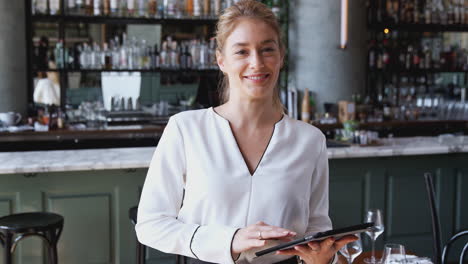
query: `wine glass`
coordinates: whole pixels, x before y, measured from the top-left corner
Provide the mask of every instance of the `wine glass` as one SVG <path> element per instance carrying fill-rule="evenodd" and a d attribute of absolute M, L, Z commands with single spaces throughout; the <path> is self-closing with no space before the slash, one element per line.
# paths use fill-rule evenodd
<path fill-rule="evenodd" d="M 381 264 L 404 264 L 407 262 L 406 259 L 405 249 L 403 245 L 397 244 L 386 244 L 384 247 L 384 252 L 382 258 Z"/>
<path fill-rule="evenodd" d="M 352 264 L 353 260 L 362 253 L 362 242 L 361 244 L 360 234 L 356 234 L 356 235 L 358 238 L 358 240 L 351 242 L 347 244 L 340 249 L 340 253 L 347 259 L 348 264 Z"/>
<path fill-rule="evenodd" d="M 369 236 L 372 241 L 372 249 L 371 258 L 368 258 L 364 259 L 364 262 L 370 264 L 376 264 L 377 262 L 376 258 L 375 257 L 375 242 L 378 237 L 384 232 L 384 226 L 383 217 L 382 213 L 380 209 L 371 209 L 369 210 L 368 210 L 365 216 L 365 220 L 364 222 L 368 223 L 373 222 L 374 226 L 368 229 L 365 233 Z"/>

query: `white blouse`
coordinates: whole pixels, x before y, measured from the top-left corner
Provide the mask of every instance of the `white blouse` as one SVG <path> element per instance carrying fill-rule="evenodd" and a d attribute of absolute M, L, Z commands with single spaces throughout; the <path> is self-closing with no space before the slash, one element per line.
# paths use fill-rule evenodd
<path fill-rule="evenodd" d="M 234 263 L 231 254 L 231 242 L 237 229 L 262 221 L 268 224 L 283 227 L 296 232 L 300 236 L 306 233 L 331 230 L 331 222 L 328 216 L 328 162 L 325 138 L 321 131 L 306 123 L 292 119 L 285 115 L 276 123 L 268 146 L 255 172 L 251 175 L 236 142 L 228 121 L 210 108 L 183 112 L 171 117 L 154 153 L 143 188 L 138 212 L 137 235 L 141 243 L 164 252 L 183 255 L 209 262 L 220 263 Z M 253 254 L 263 248 L 255 248 L 241 254 L 236 263 L 274 263 L 291 257 L 269 254 L 255 259 Z M 270 240 L 264 248 L 280 243 Z"/>

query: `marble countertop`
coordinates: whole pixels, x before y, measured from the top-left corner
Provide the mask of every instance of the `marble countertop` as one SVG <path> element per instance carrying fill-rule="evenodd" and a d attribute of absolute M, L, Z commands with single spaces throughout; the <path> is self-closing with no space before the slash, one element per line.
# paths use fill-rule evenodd
<path fill-rule="evenodd" d="M 27 173 L 54 172 L 63 171 L 79 171 L 113 169 L 148 168 L 155 147 L 138 147 L 133 148 L 90 149 L 80 150 L 44 151 L 12 152 L 0 152 L 0 174 Z M 468 152 L 468 136 L 452 137 L 447 137 L 419 137 L 386 139 L 382 141 L 383 145 L 379 146 L 366 147 L 354 146 L 346 148 L 328 148 L 328 156 L 331 159 L 378 157 L 421 155 L 442 154 Z"/>

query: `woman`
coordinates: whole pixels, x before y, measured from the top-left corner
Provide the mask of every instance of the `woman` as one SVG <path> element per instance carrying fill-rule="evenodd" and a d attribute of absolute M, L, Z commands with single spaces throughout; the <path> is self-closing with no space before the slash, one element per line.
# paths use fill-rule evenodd
<path fill-rule="evenodd" d="M 253 259 L 255 252 L 291 239 L 297 235 L 331 229 L 331 222 L 328 216 L 328 165 L 325 138 L 319 130 L 306 123 L 291 119 L 284 114 L 278 97 L 277 82 L 285 51 L 280 38 L 280 32 L 275 16 L 265 5 L 253 0 L 244 0 L 225 10 L 220 18 L 217 28 L 217 62 L 224 76 L 223 104 L 215 108 L 184 112 L 171 117 L 154 154 L 143 189 L 138 213 L 137 234 L 141 243 L 165 252 L 187 256 L 191 263 L 298 263 L 295 256 L 299 256 L 307 263 L 326 264 L 331 262 L 339 248 L 355 238 L 345 238 L 335 242 L 331 239 Z"/>

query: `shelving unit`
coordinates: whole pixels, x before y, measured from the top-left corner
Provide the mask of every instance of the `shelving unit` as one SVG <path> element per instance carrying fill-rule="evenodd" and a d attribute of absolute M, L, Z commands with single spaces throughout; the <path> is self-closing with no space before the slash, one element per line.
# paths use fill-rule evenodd
<path fill-rule="evenodd" d="M 144 25 L 158 25 L 171 27 L 200 26 L 205 26 L 204 32 L 214 32 L 215 26 L 217 21 L 217 17 L 184 17 L 180 18 L 168 17 L 156 17 L 152 18 L 142 17 L 102 16 L 95 16 L 68 14 L 65 7 L 67 0 L 60 0 L 60 15 L 33 14 L 30 0 L 25 0 L 26 18 L 26 30 L 27 50 L 26 55 L 27 59 L 28 99 L 29 104 L 33 102 L 34 83 L 33 78 L 36 72 L 55 72 L 59 74 L 60 89 L 61 97 L 61 108 L 63 109 L 66 103 L 66 98 L 68 83 L 68 78 L 67 73 L 75 72 L 88 73 L 113 72 L 131 72 L 154 73 L 168 73 L 175 74 L 180 72 L 194 74 L 210 76 L 216 78 L 218 70 L 214 69 L 131 69 L 71 69 L 66 65 L 60 69 L 38 69 L 33 67 L 33 50 L 34 46 L 33 37 L 33 27 L 39 23 L 51 23 L 56 24 L 58 33 L 55 39 L 63 41 L 63 45 L 65 48 L 68 40 L 66 34 L 67 26 L 77 24 L 99 24 L 107 26 Z M 288 36 L 288 11 L 289 5 L 288 1 L 281 1 L 284 9 L 282 13 L 283 17 L 280 21 L 284 35 Z M 287 56 L 284 61 L 286 62 L 280 75 L 280 86 L 284 88 L 287 86 L 288 71 Z M 266 0 L 261 2 L 272 4 L 271 0 Z M 286 46 L 288 45 L 286 37 Z"/>
<path fill-rule="evenodd" d="M 414 1 L 410 0 L 379 0 L 377 1 L 368 1 L 367 24 L 369 36 L 368 41 L 368 53 L 366 70 L 367 78 L 365 95 L 373 105 L 375 116 L 383 116 L 383 121 L 410 122 L 438 122 L 445 123 L 450 122 L 449 118 L 460 119 L 462 115 L 453 113 L 452 105 L 460 100 L 462 91 L 468 82 L 468 55 L 466 43 L 462 41 L 460 36 L 456 46 L 443 37 L 468 32 L 468 14 L 463 7 L 459 8 L 458 2 L 452 1 L 440 2 L 438 6 L 434 7 L 435 1 L 427 0 Z"/>

